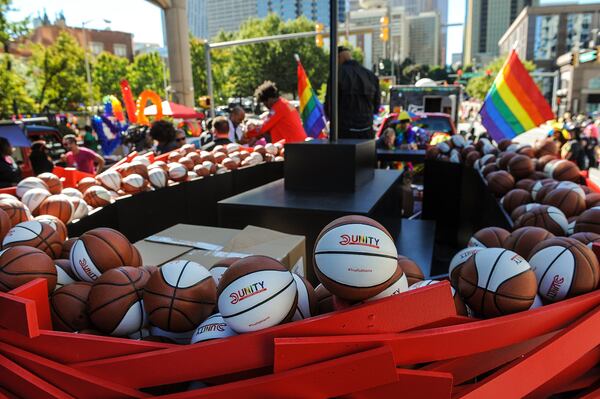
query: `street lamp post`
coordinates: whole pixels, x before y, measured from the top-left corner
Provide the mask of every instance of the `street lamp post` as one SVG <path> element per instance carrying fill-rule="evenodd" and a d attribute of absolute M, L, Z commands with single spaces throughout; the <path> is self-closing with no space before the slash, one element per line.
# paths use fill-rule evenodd
<path fill-rule="evenodd" d="M 93 93 L 92 80 L 90 66 L 88 50 L 88 46 L 87 33 L 86 25 L 95 20 L 93 19 L 86 21 L 82 22 L 82 28 L 84 48 L 84 56 L 85 62 L 86 76 L 88 88 L 88 105 L 91 109 L 93 102 Z M 104 23 L 111 24 L 111 20 L 103 19 Z"/>

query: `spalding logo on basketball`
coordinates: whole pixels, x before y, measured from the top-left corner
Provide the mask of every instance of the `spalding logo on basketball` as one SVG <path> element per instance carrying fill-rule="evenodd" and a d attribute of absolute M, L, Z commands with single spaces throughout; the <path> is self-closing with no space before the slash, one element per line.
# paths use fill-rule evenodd
<path fill-rule="evenodd" d="M 102 273 L 95 265 L 90 256 L 82 240 L 76 240 L 71 250 L 70 255 L 70 259 L 74 273 L 80 280 L 85 281 L 92 282 L 99 278 Z"/>
<path fill-rule="evenodd" d="M 229 327 L 219 312 L 207 318 L 195 331 L 191 339 L 191 344 L 203 342 L 215 339 L 224 338 L 237 335 L 235 331 Z"/>

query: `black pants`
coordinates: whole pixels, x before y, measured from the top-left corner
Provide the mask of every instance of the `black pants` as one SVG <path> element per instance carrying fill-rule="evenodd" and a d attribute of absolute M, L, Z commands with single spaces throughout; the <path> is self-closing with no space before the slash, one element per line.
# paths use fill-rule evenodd
<path fill-rule="evenodd" d="M 374 133 L 372 127 L 361 129 L 348 128 L 344 128 L 340 127 L 338 130 L 338 138 L 343 139 L 374 139 Z"/>

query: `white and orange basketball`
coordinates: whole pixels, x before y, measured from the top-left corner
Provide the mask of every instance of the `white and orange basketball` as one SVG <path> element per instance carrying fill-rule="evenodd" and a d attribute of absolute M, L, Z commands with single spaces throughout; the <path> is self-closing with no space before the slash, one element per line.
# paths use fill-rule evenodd
<path fill-rule="evenodd" d="M 144 179 L 141 175 L 135 174 L 130 174 L 123 178 L 121 186 L 124 192 L 130 194 L 135 194 L 140 192 L 144 190 L 146 184 Z"/>
<path fill-rule="evenodd" d="M 52 194 L 49 191 L 43 188 L 32 188 L 25 192 L 21 200 L 29 209 L 34 215 L 37 209 L 42 202 Z"/>
<path fill-rule="evenodd" d="M 39 178 L 35 177 L 27 177 L 19 182 L 17 185 L 16 190 L 17 197 L 22 198 L 25 193 L 29 190 L 33 188 L 41 188 L 49 191 L 49 188 L 45 182 Z"/>
<path fill-rule="evenodd" d="M 173 180 L 174 181 L 179 182 L 187 180 L 188 175 L 188 171 L 186 167 L 181 164 L 177 162 L 173 162 L 169 164 L 169 178 Z"/>
<path fill-rule="evenodd" d="M 116 191 L 121 187 L 121 183 L 122 179 L 121 174 L 115 170 L 109 170 L 102 173 L 97 176 L 97 180 L 106 188 L 110 190 Z"/>

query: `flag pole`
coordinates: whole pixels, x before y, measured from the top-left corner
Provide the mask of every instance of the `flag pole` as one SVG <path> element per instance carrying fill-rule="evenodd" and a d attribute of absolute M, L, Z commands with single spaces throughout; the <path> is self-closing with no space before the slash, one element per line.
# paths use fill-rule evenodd
<path fill-rule="evenodd" d="M 338 134 L 338 56 L 337 52 L 338 30 L 338 0 L 330 0 L 330 81 L 331 87 L 329 88 L 330 96 L 330 114 L 329 141 L 332 143 L 337 142 Z"/>

